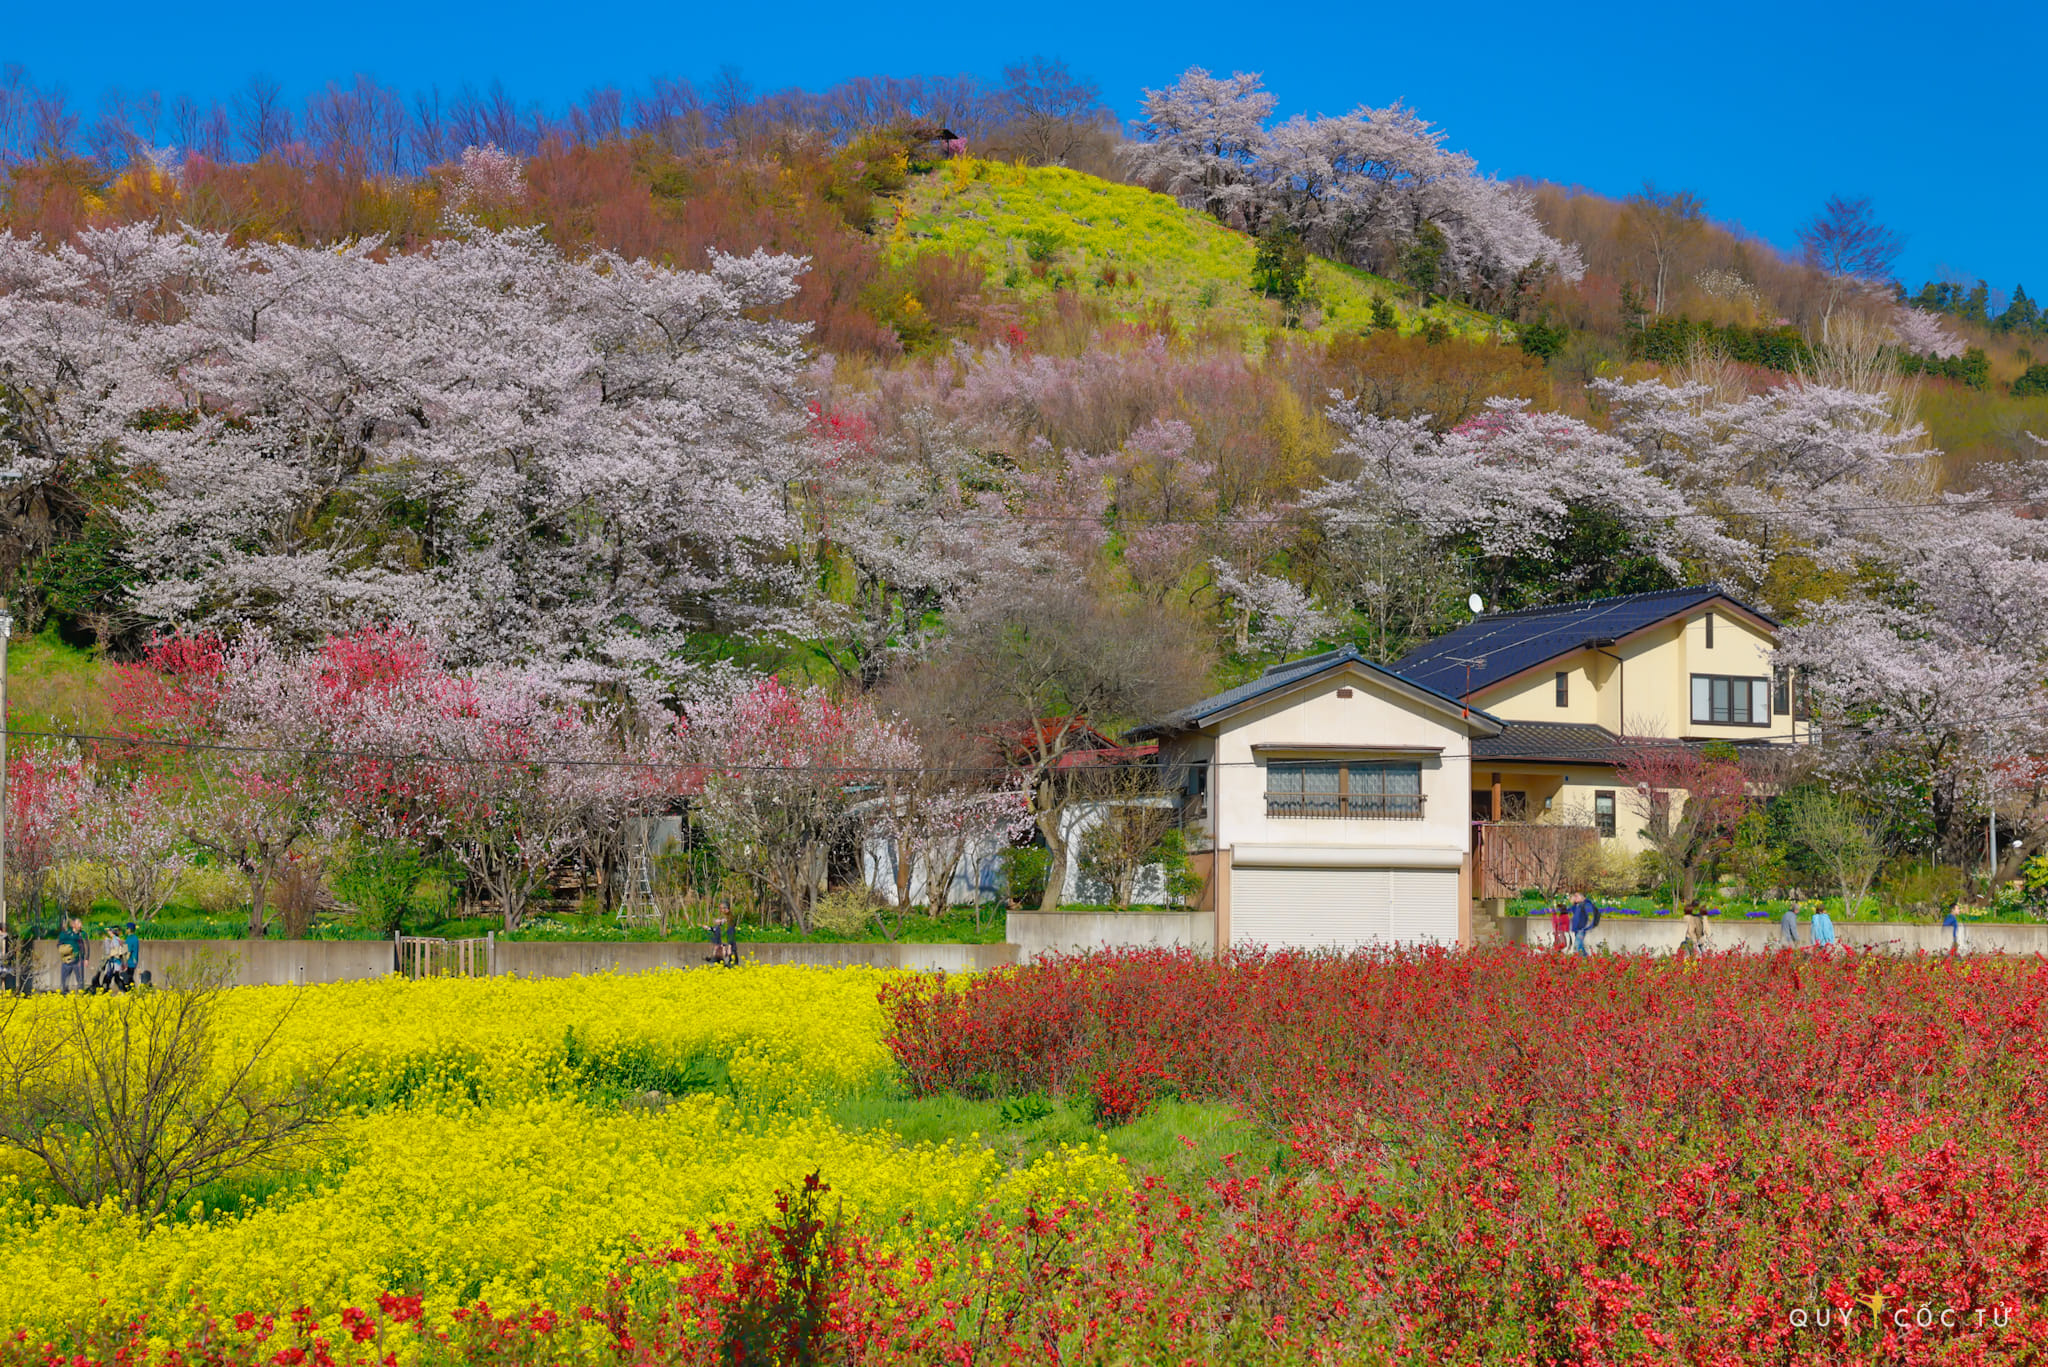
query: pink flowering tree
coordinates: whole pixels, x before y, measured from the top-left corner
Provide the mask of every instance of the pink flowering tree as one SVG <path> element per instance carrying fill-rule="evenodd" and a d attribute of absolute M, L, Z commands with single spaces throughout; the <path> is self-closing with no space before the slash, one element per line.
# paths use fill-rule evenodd
<path fill-rule="evenodd" d="M 772 676 L 737 688 L 725 699 L 693 714 L 687 740 L 691 755 L 702 767 L 698 809 L 727 866 L 739 870 L 781 903 L 788 923 L 805 928 L 827 877 L 829 845 L 851 824 L 857 804 L 879 798 L 885 806 L 890 800 L 887 785 L 920 763 L 916 744 L 902 724 L 880 716 L 864 698 L 840 704 L 816 687 L 792 686 Z"/>
<path fill-rule="evenodd" d="M 105 891 L 132 922 L 152 920 L 172 900 L 179 876 L 189 864 L 184 852 L 187 818 L 183 786 L 162 775 L 144 772 L 128 780 L 103 773 L 79 806 L 71 839 L 75 849 L 104 866 Z"/>
<path fill-rule="evenodd" d="M 40 916 L 50 871 L 66 856 L 81 802 L 91 786 L 84 763 L 75 746 L 43 741 L 14 751 L 7 760 L 6 845 L 6 899 L 10 918 Z"/>
<path fill-rule="evenodd" d="M 250 883 L 250 936 L 265 934 L 267 890 L 300 842 L 324 827 L 327 736 L 320 715 L 318 688 L 303 659 L 261 629 L 249 629 L 230 645 L 208 635 L 168 634 L 151 643 L 142 664 L 126 671 L 116 692 L 116 705 L 130 734 L 153 743 L 136 747 L 147 765 L 180 753 L 180 741 L 198 762 L 188 795 L 173 808 L 152 797 L 148 811 L 179 814 L 185 839 L 241 871 Z"/>
<path fill-rule="evenodd" d="M 334 742 L 332 788 L 337 806 L 367 836 L 446 850 L 497 908 L 506 931 L 520 928 L 553 869 L 574 853 L 593 830 L 613 830 L 663 800 L 678 781 L 673 754 L 659 742 L 631 746 L 593 700 L 524 670 L 448 669 L 429 644 L 404 629 L 359 632 L 329 641 L 311 660 L 325 721 Z"/>

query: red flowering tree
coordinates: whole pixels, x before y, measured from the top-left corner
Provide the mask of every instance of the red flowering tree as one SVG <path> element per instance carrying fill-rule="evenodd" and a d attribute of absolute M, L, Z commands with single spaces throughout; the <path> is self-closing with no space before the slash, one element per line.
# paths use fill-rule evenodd
<path fill-rule="evenodd" d="M 1642 821 L 1641 831 L 1681 906 L 1693 901 L 1699 876 L 1711 856 L 1727 843 L 1751 802 L 1751 778 L 1740 759 L 1727 753 L 1727 747 L 1690 745 L 1673 741 L 1643 741 L 1632 746 L 1617 771 L 1617 781 L 1630 787 L 1631 805 Z"/>

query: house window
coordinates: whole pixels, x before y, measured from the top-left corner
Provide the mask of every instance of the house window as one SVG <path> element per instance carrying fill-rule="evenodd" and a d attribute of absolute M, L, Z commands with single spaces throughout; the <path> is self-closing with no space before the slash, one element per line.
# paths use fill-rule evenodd
<path fill-rule="evenodd" d="M 1791 672 L 1790 667 L 1779 665 L 1773 667 L 1773 685 L 1772 712 L 1773 716 L 1789 716 L 1791 712 Z"/>
<path fill-rule="evenodd" d="M 1611 790 L 1599 790 L 1594 793 L 1593 807 L 1594 813 L 1594 822 L 1598 835 L 1603 838 L 1613 838 L 1616 834 L 1616 792 Z"/>
<path fill-rule="evenodd" d="M 1802 665 L 1794 668 L 1791 682 L 1792 702 L 1792 714 L 1795 720 L 1804 721 L 1810 718 L 1810 698 L 1809 677 L 1807 667 Z"/>
<path fill-rule="evenodd" d="M 1704 647 L 1711 650 L 1714 645 L 1714 632 L 1715 620 L 1713 612 L 1707 612 L 1704 617 Z"/>
<path fill-rule="evenodd" d="M 1528 795 L 1526 791 L 1511 790 L 1502 792 L 1501 799 L 1502 821 L 1527 822 L 1529 814 Z"/>
<path fill-rule="evenodd" d="M 1695 723 L 1732 726 L 1768 726 L 1770 721 L 1771 680 L 1764 678 L 1694 674 L 1691 678 L 1691 720 Z"/>
<path fill-rule="evenodd" d="M 1420 818 L 1423 804 L 1419 762 L 1358 762 L 1272 762 L 1267 765 L 1267 815 L 1277 817 L 1340 818 Z"/>
<path fill-rule="evenodd" d="M 1557 707 L 1562 708 L 1569 707 L 1569 671 L 1558 671 L 1555 676 L 1555 702 Z"/>

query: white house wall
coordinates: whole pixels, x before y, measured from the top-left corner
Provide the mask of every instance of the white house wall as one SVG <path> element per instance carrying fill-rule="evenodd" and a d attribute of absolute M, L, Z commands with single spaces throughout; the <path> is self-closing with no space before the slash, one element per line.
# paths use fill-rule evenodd
<path fill-rule="evenodd" d="M 1470 742 L 1460 721 L 1402 697 L 1360 671 L 1339 671 L 1262 701 L 1218 724 L 1210 789 L 1215 815 L 1211 833 L 1218 844 L 1243 852 L 1247 846 L 1333 847 L 1355 852 L 1360 863 L 1371 862 L 1371 852 L 1418 849 L 1461 854 L 1470 847 Z M 1411 750 L 1421 767 L 1422 815 L 1419 819 L 1269 817 L 1266 813 L 1266 763 L 1270 752 L 1285 758 L 1314 758 L 1308 750 L 1289 755 L 1287 747 L 1341 747 L 1331 758 L 1372 750 Z M 1338 697 L 1339 689 L 1350 689 L 1351 698 Z"/>

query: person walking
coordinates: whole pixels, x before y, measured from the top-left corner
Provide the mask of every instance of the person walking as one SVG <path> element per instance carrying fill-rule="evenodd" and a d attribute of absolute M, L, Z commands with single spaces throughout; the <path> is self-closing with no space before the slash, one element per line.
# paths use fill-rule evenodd
<path fill-rule="evenodd" d="M 133 982 L 139 970 L 139 934 L 136 922 L 131 921 L 125 924 L 124 946 L 125 952 L 125 969 L 129 982 Z"/>
<path fill-rule="evenodd" d="M 123 974 L 125 961 L 125 946 L 118 930 L 110 924 L 104 931 L 101 947 L 101 964 L 93 990 L 100 991 L 118 990 L 123 984 Z"/>
<path fill-rule="evenodd" d="M 1786 945 L 1792 947 L 1798 946 L 1799 903 L 1795 901 L 1788 905 L 1781 919 L 1781 924 Z"/>
<path fill-rule="evenodd" d="M 1551 918 L 1551 947 L 1553 951 L 1561 953 L 1567 949 L 1571 930 L 1571 912 L 1568 900 L 1561 897 L 1553 906 Z"/>
<path fill-rule="evenodd" d="M 1812 927 L 1812 942 L 1815 947 L 1832 946 L 1836 944 L 1836 933 L 1831 917 L 1827 910 L 1825 902 L 1819 902 L 1814 905 L 1811 921 Z"/>
<path fill-rule="evenodd" d="M 1957 905 L 1952 902 L 1949 907 L 1942 923 L 1943 927 L 1951 934 L 1951 956 L 1958 955 L 1960 950 L 1960 933 L 1961 925 L 1957 912 Z"/>
<path fill-rule="evenodd" d="M 82 992 L 86 985 L 86 941 L 81 920 L 74 916 L 64 922 L 57 938 L 58 946 L 60 994 L 70 992 L 74 983 Z"/>
<path fill-rule="evenodd" d="M 1573 940 L 1573 951 L 1576 956 L 1582 957 L 1587 956 L 1586 933 L 1590 926 L 1590 908 L 1581 894 L 1572 893 L 1568 926 Z"/>
<path fill-rule="evenodd" d="M 1682 909 L 1687 929 L 1684 942 L 1693 954 L 1702 953 L 1706 947 L 1706 919 L 1703 911 L 1696 900 L 1684 903 Z"/>

